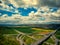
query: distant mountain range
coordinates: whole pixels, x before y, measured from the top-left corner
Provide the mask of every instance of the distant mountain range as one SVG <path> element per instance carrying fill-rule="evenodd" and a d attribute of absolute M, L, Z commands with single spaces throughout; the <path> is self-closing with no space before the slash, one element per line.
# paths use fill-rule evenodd
<path fill-rule="evenodd" d="M 0 27 L 21 27 L 26 26 L 31 27 L 42 28 L 53 29 L 58 29 L 56 28 L 60 27 L 60 24 L 23 24 L 19 25 L 0 25 Z"/>

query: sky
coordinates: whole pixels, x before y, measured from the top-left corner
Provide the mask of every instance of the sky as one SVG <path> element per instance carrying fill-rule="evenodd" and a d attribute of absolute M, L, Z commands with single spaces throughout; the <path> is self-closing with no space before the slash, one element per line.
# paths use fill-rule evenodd
<path fill-rule="evenodd" d="M 13 25 L 26 24 L 60 24 L 60 2 L 59 4 L 60 0 L 0 0 L 0 24 L 6 24 L 7 25 L 8 24 Z"/>

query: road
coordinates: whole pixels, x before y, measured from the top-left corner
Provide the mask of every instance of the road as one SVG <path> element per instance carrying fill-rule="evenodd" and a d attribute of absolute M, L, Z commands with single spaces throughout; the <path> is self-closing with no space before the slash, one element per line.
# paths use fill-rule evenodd
<path fill-rule="evenodd" d="M 36 37 L 30 36 L 29 35 L 19 31 L 15 29 L 15 31 L 19 33 L 19 36 L 21 34 L 26 35 L 26 36 L 31 38 L 35 40 L 39 40 L 35 38 Z"/>
<path fill-rule="evenodd" d="M 53 37 L 55 41 L 55 45 L 59 45 L 59 40 L 54 36 L 56 35 L 51 36 Z"/>
<path fill-rule="evenodd" d="M 15 29 L 15 31 L 19 33 L 16 38 L 20 43 L 20 45 L 27 45 L 20 37 L 21 35 L 25 35 L 29 37 L 30 38 L 34 39 L 35 40 L 39 40 L 35 38 L 36 37 L 30 36 L 28 35 L 19 31 Z"/>
<path fill-rule="evenodd" d="M 32 45 L 41 45 L 53 35 L 57 32 L 60 27 L 58 28 L 53 32 L 52 32 L 48 35 L 42 39 L 39 40 L 31 44 Z"/>
<path fill-rule="evenodd" d="M 29 36 L 29 35 L 21 32 L 15 29 L 15 31 L 19 33 L 16 38 L 20 43 L 20 45 L 27 45 L 20 37 L 21 35 L 25 35 L 35 40 L 38 40 L 30 45 L 41 45 L 53 35 L 56 33 L 59 28 L 58 27 L 55 31 L 50 33 L 42 39 L 39 40 L 33 37 L 34 36 Z M 55 45 L 59 44 L 58 43 L 58 40 L 55 41 L 57 41 Z"/>

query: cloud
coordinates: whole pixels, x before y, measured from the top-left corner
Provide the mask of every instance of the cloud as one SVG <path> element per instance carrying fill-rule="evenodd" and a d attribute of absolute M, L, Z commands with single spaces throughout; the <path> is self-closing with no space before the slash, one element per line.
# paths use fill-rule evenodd
<path fill-rule="evenodd" d="M 2 6 L 2 8 L 9 8 L 9 6 L 8 6 L 3 3 L 1 3 L 0 6 Z"/>
<path fill-rule="evenodd" d="M 14 0 L 10 0 L 8 1 L 16 7 L 18 7 L 18 5 L 16 1 Z"/>
<path fill-rule="evenodd" d="M 60 22 L 59 19 L 60 21 L 60 9 L 54 12 L 53 13 L 50 9 L 50 7 L 54 6 L 52 7 L 60 5 L 58 0 L 56 3 L 55 0 L 19 0 L 21 1 L 17 0 L 18 1 L 15 0 L 11 1 L 13 0 L 9 0 L 8 4 L 9 3 L 10 3 L 14 5 L 14 6 L 18 8 L 19 7 L 24 7 L 22 8 L 26 9 L 26 7 L 34 7 L 35 8 L 36 7 L 37 8 L 37 12 L 31 11 L 28 15 L 30 16 L 21 16 L 18 11 L 18 10 L 15 9 L 15 13 L 16 12 L 19 14 L 14 14 L 11 16 L 9 16 L 6 14 L 2 16 L 0 16 L 0 23 L 4 23 L 15 24 L 36 24 L 49 23 L 55 23 L 53 22 L 57 23 L 55 22 Z M 15 8 L 11 7 L 8 7 L 9 10 L 10 8 L 10 10 Z M 7 2 L 7 0 L 6 0 L 6 4 Z M 4 4 L 3 6 L 5 6 Z"/>
<path fill-rule="evenodd" d="M 33 6 L 37 7 L 44 6 L 54 6 L 59 7 L 60 6 L 60 2 L 59 4 L 60 0 L 21 0 L 22 4 L 22 5 L 27 6 Z M 21 6 L 21 3 L 17 3 L 20 4 Z"/>
<path fill-rule="evenodd" d="M 38 4 L 37 0 L 21 0 L 23 1 L 25 5 L 37 5 Z"/>
<path fill-rule="evenodd" d="M 30 7 L 35 7 L 40 8 L 41 6 L 45 6 L 56 7 L 60 7 L 60 0 L 19 0 L 21 1 L 17 0 L 3 0 L 4 3 L 8 5 L 9 4 L 11 3 L 12 4 L 16 7 L 18 8 L 19 7 L 25 7 L 23 8 Z"/>
<path fill-rule="evenodd" d="M 51 9 L 48 7 L 43 7 L 45 8 L 42 7 L 38 9 L 37 12 L 31 11 L 28 15 L 30 16 L 23 16 L 19 14 L 14 14 L 11 16 L 6 15 L 6 14 L 0 17 L 0 23 L 4 23 L 13 24 L 38 24 L 51 23 L 55 23 L 60 22 L 59 19 L 60 21 L 59 15 L 60 17 L 60 12 L 59 14 L 60 10 L 58 10 L 55 12 L 48 11 Z M 41 12 L 42 10 L 43 12 L 44 13 Z"/>

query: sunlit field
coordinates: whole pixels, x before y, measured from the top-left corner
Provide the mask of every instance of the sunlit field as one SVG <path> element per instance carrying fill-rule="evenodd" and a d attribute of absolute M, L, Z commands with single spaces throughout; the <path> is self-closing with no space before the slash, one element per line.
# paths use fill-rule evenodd
<path fill-rule="evenodd" d="M 0 45 L 60 45 L 60 0 L 0 0 Z"/>
<path fill-rule="evenodd" d="M 33 43 L 36 42 L 37 40 L 40 40 L 43 39 L 46 36 L 52 32 L 56 31 L 54 29 L 45 29 L 45 28 L 34 28 L 34 27 L 2 27 L 0 28 L 0 35 L 2 35 L 2 36 L 0 36 L 1 39 L 0 40 L 1 40 L 1 43 L 0 44 L 3 44 L 3 45 L 20 45 L 20 41 L 19 40 L 23 40 L 24 43 L 25 45 L 31 45 L 31 43 Z M 43 45 L 54 45 L 55 44 L 55 39 L 53 38 L 53 36 L 51 37 L 46 41 L 43 43 Z M 56 38 L 58 38 L 60 40 L 60 33 L 59 33 L 60 31 L 59 31 L 55 34 Z M 19 40 L 17 40 L 17 35 Z M 1 40 L 2 38 L 1 37 L 3 37 L 3 40 Z M 3 41 L 4 40 L 4 42 Z M 8 42 L 6 43 L 6 42 Z M 18 35 L 19 35 L 19 36 Z M 3 42 L 3 43 L 2 42 Z M 8 44 L 9 43 L 9 44 Z"/>

